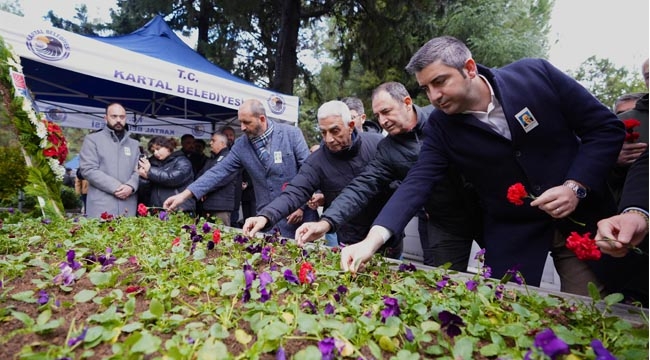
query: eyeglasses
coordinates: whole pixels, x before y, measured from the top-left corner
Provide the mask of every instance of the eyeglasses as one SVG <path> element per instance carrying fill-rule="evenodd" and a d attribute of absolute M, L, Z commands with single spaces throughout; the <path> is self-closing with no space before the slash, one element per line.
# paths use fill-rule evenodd
<path fill-rule="evenodd" d="M 112 119 L 118 119 L 118 118 L 122 120 L 126 119 L 126 115 L 122 115 L 112 114 L 108 116 Z"/>

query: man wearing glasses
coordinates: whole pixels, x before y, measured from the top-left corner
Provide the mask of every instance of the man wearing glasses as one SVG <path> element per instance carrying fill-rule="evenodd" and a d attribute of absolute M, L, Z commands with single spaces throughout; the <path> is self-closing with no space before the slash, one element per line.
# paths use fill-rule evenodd
<path fill-rule="evenodd" d="M 137 196 L 134 196 L 138 186 L 139 178 L 137 170 L 138 159 L 140 155 L 139 144 L 136 140 L 131 138 L 126 128 L 126 110 L 120 103 L 112 103 L 107 106 L 104 118 L 106 125 L 103 129 L 85 136 L 80 152 L 80 166 L 79 170 L 88 183 L 87 204 L 86 213 L 89 218 L 101 218 L 103 213 L 114 216 L 132 216 L 136 215 Z"/>

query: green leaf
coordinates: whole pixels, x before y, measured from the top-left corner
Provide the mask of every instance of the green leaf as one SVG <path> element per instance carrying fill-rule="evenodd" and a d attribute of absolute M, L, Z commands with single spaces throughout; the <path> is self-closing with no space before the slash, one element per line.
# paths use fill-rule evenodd
<path fill-rule="evenodd" d="M 156 352 L 161 345 L 162 341 L 159 337 L 153 335 L 147 331 L 143 331 L 141 334 L 142 336 L 135 342 L 131 348 L 131 352 L 149 354 Z"/>
<path fill-rule="evenodd" d="M 123 332 L 130 333 L 134 331 L 139 330 L 143 328 L 143 324 L 139 322 L 132 322 L 134 323 L 130 323 L 122 327 L 121 330 Z"/>
<path fill-rule="evenodd" d="M 368 342 L 367 344 L 370 350 L 372 355 L 376 358 L 379 359 L 383 358 L 381 349 L 377 343 L 372 340 L 368 340 Z"/>
<path fill-rule="evenodd" d="M 399 327 L 394 327 L 380 326 L 374 331 L 374 335 L 379 336 L 383 336 L 392 337 L 396 336 L 399 332 Z"/>
<path fill-rule="evenodd" d="M 252 340 L 252 336 L 245 331 L 241 329 L 236 329 L 235 332 L 235 339 L 240 343 L 244 345 L 248 344 Z"/>
<path fill-rule="evenodd" d="M 37 318 L 36 323 L 37 325 L 41 325 L 46 323 L 51 317 L 52 313 L 50 309 L 47 309 L 42 312 L 41 312 Z"/>
<path fill-rule="evenodd" d="M 518 324 L 514 323 L 516 324 L 508 324 L 498 328 L 498 331 L 501 335 L 516 338 L 526 331 L 526 327 L 522 324 Z"/>
<path fill-rule="evenodd" d="M 312 335 L 318 335 L 322 329 L 317 320 L 317 317 L 311 314 L 307 314 L 299 312 L 297 318 L 298 329 L 302 332 Z"/>
<path fill-rule="evenodd" d="M 424 321 L 420 326 L 423 332 L 438 332 L 441 328 L 440 324 L 434 321 Z"/>
<path fill-rule="evenodd" d="M 164 314 L 164 305 L 157 299 L 155 298 L 151 300 L 149 310 L 155 317 L 159 318 L 163 316 Z"/>
<path fill-rule="evenodd" d="M 623 302 L 624 296 L 620 293 L 612 293 L 614 294 L 607 295 L 604 300 L 607 305 L 610 306 L 621 302 L 622 300 Z"/>
<path fill-rule="evenodd" d="M 477 339 L 470 337 L 464 336 L 466 337 L 455 338 L 455 343 L 452 351 L 454 358 L 459 359 L 471 359 L 475 343 Z"/>
<path fill-rule="evenodd" d="M 38 301 L 37 300 L 34 296 L 34 291 L 30 290 L 26 291 L 25 291 L 17 293 L 12 295 L 11 298 L 15 300 L 24 302 L 29 303 L 35 303 Z"/>
<path fill-rule="evenodd" d="M 588 290 L 591 298 L 596 302 L 600 300 L 601 299 L 599 290 L 598 289 L 594 283 L 590 282 L 588 284 Z"/>
<path fill-rule="evenodd" d="M 20 321 L 28 327 L 28 328 L 33 326 L 35 322 L 28 314 L 21 312 L 16 311 L 12 311 L 11 314 L 13 317 Z"/>
<path fill-rule="evenodd" d="M 501 351 L 499 345 L 492 343 L 481 347 L 479 351 L 481 355 L 485 357 L 489 357 L 498 355 Z"/>
<path fill-rule="evenodd" d="M 216 323 L 211 326 L 211 327 L 209 331 L 210 336 L 211 336 L 218 339 L 224 339 L 228 337 L 229 333 L 227 328 L 221 324 L 217 323 Z"/>
<path fill-rule="evenodd" d="M 88 274 L 88 277 L 92 284 L 101 288 L 107 287 L 107 286 L 111 285 L 111 280 L 112 278 L 111 273 L 99 272 L 92 272 Z"/>
<path fill-rule="evenodd" d="M 276 340 L 281 338 L 287 334 L 290 330 L 289 326 L 285 323 L 281 321 L 275 321 L 271 322 L 268 326 L 264 327 L 258 335 L 259 339 L 270 340 Z"/>
<path fill-rule="evenodd" d="M 96 296 L 97 292 L 98 291 L 90 290 L 82 290 L 74 296 L 74 298 L 75 302 L 80 303 L 84 303 L 90 300 Z"/>
<path fill-rule="evenodd" d="M 321 359 L 322 355 L 320 351 L 316 346 L 311 345 L 306 348 L 299 351 L 294 355 L 293 360 L 306 360 Z"/>
<path fill-rule="evenodd" d="M 232 358 L 229 354 L 228 350 L 225 344 L 220 341 L 213 338 L 208 338 L 203 344 L 196 354 L 197 356 L 197 360 L 215 360 L 228 359 Z"/>

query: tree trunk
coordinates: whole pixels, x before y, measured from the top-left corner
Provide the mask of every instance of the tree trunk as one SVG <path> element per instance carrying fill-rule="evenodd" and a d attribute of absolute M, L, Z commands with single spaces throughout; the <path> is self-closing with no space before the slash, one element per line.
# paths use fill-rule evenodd
<path fill-rule="evenodd" d="M 297 73 L 297 53 L 298 35 L 300 23 L 300 17 L 301 5 L 300 0 L 283 0 L 281 11 L 281 29 L 279 33 L 278 48 L 276 60 L 275 74 L 271 84 L 271 88 L 280 92 L 291 95 L 293 94 L 293 83 Z"/>

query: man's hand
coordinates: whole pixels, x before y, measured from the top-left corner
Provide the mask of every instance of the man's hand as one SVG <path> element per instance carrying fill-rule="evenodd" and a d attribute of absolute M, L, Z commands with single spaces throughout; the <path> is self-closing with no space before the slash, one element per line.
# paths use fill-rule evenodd
<path fill-rule="evenodd" d="M 298 224 L 302 222 L 303 216 L 303 211 L 302 209 L 298 209 L 295 211 L 286 218 L 288 224 Z"/>
<path fill-rule="evenodd" d="M 307 205 L 313 210 L 317 210 L 318 208 L 319 207 L 324 205 L 324 195 L 321 193 L 314 193 L 310 199 L 309 201 L 308 199 Z"/>
<path fill-rule="evenodd" d="M 310 242 L 323 237 L 331 228 L 330 224 L 322 219 L 321 221 L 315 222 L 308 222 L 301 225 L 296 231 L 295 236 L 296 244 L 301 248 L 305 243 Z"/>
<path fill-rule="evenodd" d="M 572 189 L 564 185 L 560 185 L 547 190 L 534 200 L 529 205 L 538 207 L 539 209 L 548 213 L 552 218 L 563 218 L 570 215 L 578 205 L 579 201 Z"/>
<path fill-rule="evenodd" d="M 166 210 L 170 211 L 174 210 L 187 199 L 193 194 L 190 191 L 186 189 L 180 193 L 172 196 L 166 199 L 163 204 L 163 208 Z"/>
<path fill-rule="evenodd" d="M 647 218 L 638 213 L 633 212 L 629 212 L 601 220 L 597 223 L 598 229 L 595 238 L 597 244 L 602 252 L 615 257 L 621 257 L 626 255 L 629 250 L 628 246 L 638 246 L 648 233 L 648 225 Z M 603 239 L 611 239 L 614 241 L 608 241 Z"/>
<path fill-rule="evenodd" d="M 114 196 L 122 200 L 126 199 L 134 192 L 132 187 L 126 184 L 122 184 L 114 191 Z"/>
<path fill-rule="evenodd" d="M 638 157 L 645 151 L 647 147 L 647 143 L 643 143 L 639 142 L 640 143 L 624 143 L 618 157 L 617 162 L 617 166 L 628 166 L 635 162 Z"/>
<path fill-rule="evenodd" d="M 384 243 L 382 236 L 378 232 L 372 231 L 377 229 L 373 227 L 370 231 L 365 239 L 358 243 L 346 246 L 341 249 L 341 268 L 345 271 L 350 271 L 351 273 L 355 273 L 360 269 L 361 265 L 368 261 Z"/>
<path fill-rule="evenodd" d="M 265 227 L 268 222 L 267 218 L 263 216 L 257 216 L 255 217 L 250 217 L 246 219 L 242 228 L 244 236 L 254 236 L 258 232 Z"/>

